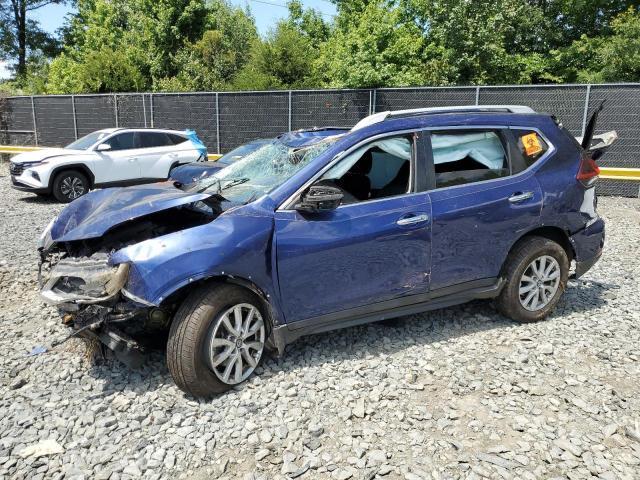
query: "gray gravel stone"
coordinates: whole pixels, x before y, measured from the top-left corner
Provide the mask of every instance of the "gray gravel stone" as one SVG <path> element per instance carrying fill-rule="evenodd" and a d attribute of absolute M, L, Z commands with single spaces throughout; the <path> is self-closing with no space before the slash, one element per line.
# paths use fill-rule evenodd
<path fill-rule="evenodd" d="M 547 321 L 519 326 L 494 312 L 489 302 L 477 302 L 402 318 L 395 326 L 373 324 L 311 336 L 289 346 L 283 359 L 265 358 L 258 375 L 242 386 L 207 401 L 195 401 L 179 392 L 169 377 L 163 351 L 152 351 L 142 369 L 131 371 L 110 357 L 90 359 L 84 344 L 76 338 L 39 356 L 26 356 L 35 346 L 48 346 L 68 335 L 55 310 L 38 299 L 36 239 L 61 206 L 9 189 L 5 169 L 0 172 L 0 325 L 0 478 L 48 479 L 77 478 L 223 479 L 350 478 L 496 478 L 532 480 L 540 478 L 636 478 L 640 467 L 640 358 L 636 350 L 640 340 L 640 241 L 640 200 L 600 197 L 599 210 L 607 222 L 607 241 L 602 259 L 583 278 L 569 281 L 564 298 Z M 63 452 L 22 458 L 20 452 L 49 438 L 65 448 Z"/>

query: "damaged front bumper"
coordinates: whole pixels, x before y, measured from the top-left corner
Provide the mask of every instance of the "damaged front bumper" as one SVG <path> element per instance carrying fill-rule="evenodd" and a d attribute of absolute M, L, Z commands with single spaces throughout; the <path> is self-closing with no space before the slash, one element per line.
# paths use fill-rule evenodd
<path fill-rule="evenodd" d="M 62 323 L 74 330 L 69 337 L 78 336 L 97 341 L 115 353 L 116 357 L 131 367 L 139 366 L 143 361 L 143 348 L 135 337 L 150 328 L 166 326 L 168 316 L 164 310 L 141 304 L 126 298 L 124 288 L 129 276 L 129 264 L 110 265 L 108 253 L 100 252 L 88 257 L 75 257 L 65 256 L 61 258 L 52 253 L 43 253 L 39 273 L 41 296 L 47 303 L 57 305 L 62 318 Z"/>

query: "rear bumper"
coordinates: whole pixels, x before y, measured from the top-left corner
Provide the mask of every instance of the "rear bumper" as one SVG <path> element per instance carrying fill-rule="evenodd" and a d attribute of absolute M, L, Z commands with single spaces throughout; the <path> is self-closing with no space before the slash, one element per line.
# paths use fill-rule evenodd
<path fill-rule="evenodd" d="M 593 223 L 570 237 L 576 255 L 575 260 L 576 261 L 575 278 L 579 278 L 585 273 L 592 268 L 602 255 L 605 237 L 605 225 L 603 220 L 600 218 Z"/>

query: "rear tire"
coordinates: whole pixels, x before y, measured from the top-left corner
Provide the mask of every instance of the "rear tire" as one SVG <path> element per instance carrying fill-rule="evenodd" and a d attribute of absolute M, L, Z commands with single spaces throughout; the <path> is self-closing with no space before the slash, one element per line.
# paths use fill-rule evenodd
<path fill-rule="evenodd" d="M 82 173 L 76 170 L 67 170 L 57 174 L 53 182 L 52 192 L 57 201 L 64 203 L 68 203 L 77 198 L 87 193 L 88 193 L 90 185 L 86 176 Z"/>
<path fill-rule="evenodd" d="M 564 248 L 557 243 L 547 238 L 532 236 L 519 243 L 508 256 L 503 275 L 507 283 L 496 300 L 496 307 L 504 315 L 518 322 L 524 323 L 535 322 L 543 319 L 551 313 L 558 303 L 566 287 L 569 270 L 569 259 Z"/>
<path fill-rule="evenodd" d="M 188 296 L 176 312 L 170 329 L 167 347 L 167 362 L 169 371 L 177 386 L 185 392 L 195 397 L 208 397 L 223 392 L 244 381 L 252 375 L 264 355 L 265 345 L 267 337 L 266 318 L 260 299 L 253 293 L 238 286 L 225 284 L 203 286 Z"/>

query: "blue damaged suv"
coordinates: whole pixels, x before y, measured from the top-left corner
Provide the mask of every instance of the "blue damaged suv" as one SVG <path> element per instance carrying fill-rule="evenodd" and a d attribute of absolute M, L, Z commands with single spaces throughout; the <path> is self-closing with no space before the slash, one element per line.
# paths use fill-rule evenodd
<path fill-rule="evenodd" d="M 169 331 L 166 348 L 169 371 L 180 389 L 200 398 L 219 393 L 249 378 L 268 349 L 282 354 L 286 345 L 303 335 L 440 308 L 477 299 L 493 299 L 498 310 L 518 323 L 545 319 L 560 300 L 570 274 L 579 277 L 596 263 L 604 246 L 604 222 L 597 214 L 594 184 L 599 172 L 595 161 L 615 139 L 615 132 L 606 133 L 602 142 L 591 145 L 598 110 L 592 116 L 580 145 L 555 117 L 520 106 L 470 106 L 383 112 L 367 117 L 349 130 L 332 132 L 300 145 L 278 138 L 208 178 L 187 186 L 170 182 L 134 187 L 95 191 L 72 202 L 44 231 L 40 244 L 41 297 L 60 308 L 64 322 L 78 335 L 98 339 L 126 363 L 136 365 L 154 332 Z"/>

